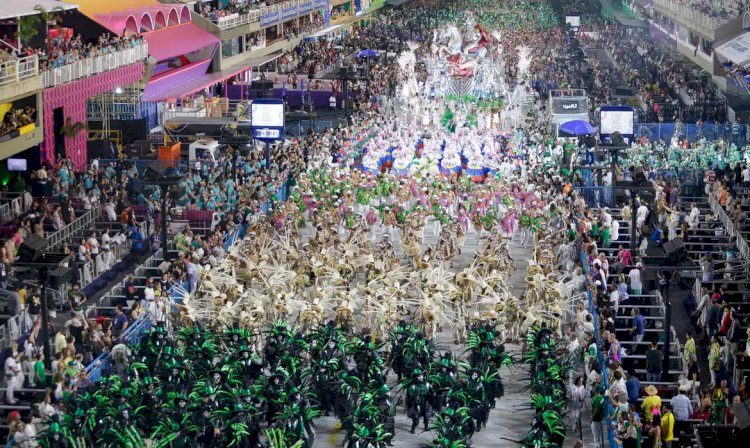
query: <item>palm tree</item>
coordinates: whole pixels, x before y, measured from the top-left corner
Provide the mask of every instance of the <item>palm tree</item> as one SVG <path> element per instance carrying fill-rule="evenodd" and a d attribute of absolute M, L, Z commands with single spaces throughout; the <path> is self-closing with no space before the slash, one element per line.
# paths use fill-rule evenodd
<path fill-rule="evenodd" d="M 30 42 L 38 33 L 37 27 L 40 21 L 40 16 L 35 14 L 31 15 L 25 16 L 19 18 L 18 23 L 19 29 L 16 35 L 20 41 L 20 46 L 22 47 Z"/>

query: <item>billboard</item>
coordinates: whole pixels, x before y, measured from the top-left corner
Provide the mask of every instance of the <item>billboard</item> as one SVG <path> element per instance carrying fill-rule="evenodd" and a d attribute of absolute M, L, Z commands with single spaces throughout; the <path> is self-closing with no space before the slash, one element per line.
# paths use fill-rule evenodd
<path fill-rule="evenodd" d="M 282 138 L 285 123 L 284 120 L 284 102 L 280 99 L 260 99 L 252 102 L 251 107 L 251 119 L 254 138 L 262 140 L 276 140 Z"/>
<path fill-rule="evenodd" d="M 615 132 L 619 132 L 627 144 L 631 144 L 634 136 L 634 130 L 635 112 L 633 108 L 628 106 L 602 106 L 600 113 L 600 138 L 603 143 Z"/>

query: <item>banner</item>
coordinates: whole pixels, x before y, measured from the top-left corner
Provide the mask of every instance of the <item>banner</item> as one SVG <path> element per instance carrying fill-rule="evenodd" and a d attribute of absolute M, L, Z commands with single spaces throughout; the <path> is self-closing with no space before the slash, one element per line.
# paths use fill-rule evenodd
<path fill-rule="evenodd" d="M 298 6 L 298 13 L 301 15 L 308 14 L 312 12 L 313 10 L 313 2 L 311 1 L 307 1 L 303 3 L 301 2 Z"/>
<path fill-rule="evenodd" d="M 287 20 L 296 17 L 298 14 L 298 9 L 296 5 L 292 6 L 283 8 L 282 12 L 282 16 L 281 21 Z"/>
<path fill-rule="evenodd" d="M 264 14 L 261 14 L 260 19 L 260 27 L 267 27 L 275 24 L 280 21 L 281 14 L 278 10 L 276 11 L 268 12 Z"/>
<path fill-rule="evenodd" d="M 315 10 L 320 9 L 329 10 L 330 0 L 310 0 L 297 5 L 286 3 L 288 4 L 282 4 L 283 9 L 270 11 L 261 11 L 260 20 L 260 27 L 266 27 L 271 26 L 280 22 L 286 21 L 301 15 L 309 14 Z"/>
<path fill-rule="evenodd" d="M 558 97 L 552 99 L 552 114 L 557 115 L 586 114 L 588 113 L 588 106 L 586 98 L 570 98 Z"/>

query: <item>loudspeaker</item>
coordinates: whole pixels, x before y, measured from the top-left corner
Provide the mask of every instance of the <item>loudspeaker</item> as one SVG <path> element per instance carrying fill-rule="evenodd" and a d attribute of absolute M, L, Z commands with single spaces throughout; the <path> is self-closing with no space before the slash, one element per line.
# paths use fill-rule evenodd
<path fill-rule="evenodd" d="M 30 235 L 20 246 L 17 254 L 21 261 L 31 262 L 40 256 L 42 251 L 47 247 L 47 240 L 36 235 Z"/>
<path fill-rule="evenodd" d="M 64 284 L 71 282 L 75 273 L 74 267 L 66 267 L 60 266 L 48 273 L 49 276 L 50 284 L 49 286 L 54 289 L 59 289 Z"/>
<path fill-rule="evenodd" d="M 159 180 L 163 178 L 167 169 L 168 168 L 160 163 L 150 164 L 144 172 L 143 179 L 147 181 L 155 181 Z"/>
<path fill-rule="evenodd" d="M 634 170 L 633 175 L 633 180 L 635 185 L 640 186 L 648 186 L 649 183 L 643 170 L 640 166 Z"/>
<path fill-rule="evenodd" d="M 681 238 L 676 238 L 667 242 L 663 245 L 665 252 L 665 262 L 678 263 L 682 260 L 688 256 L 687 248 Z"/>

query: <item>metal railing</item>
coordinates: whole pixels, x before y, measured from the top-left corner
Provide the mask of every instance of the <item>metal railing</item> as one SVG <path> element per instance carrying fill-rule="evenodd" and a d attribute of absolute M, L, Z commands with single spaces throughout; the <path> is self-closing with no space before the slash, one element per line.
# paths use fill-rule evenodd
<path fill-rule="evenodd" d="M 221 30 L 226 30 L 260 21 L 260 9 L 256 9 L 244 14 L 235 13 L 228 16 L 218 18 L 217 25 Z"/>
<path fill-rule="evenodd" d="M 39 67 L 37 54 L 9 61 L 4 62 L 0 64 L 0 85 L 20 82 L 22 80 L 34 77 L 39 75 Z"/>
<path fill-rule="evenodd" d="M 709 204 L 714 214 L 721 220 L 725 227 L 727 234 L 728 234 L 736 238 L 737 244 L 737 248 L 742 256 L 746 261 L 750 255 L 750 247 L 740 231 L 734 226 L 734 224 L 724 208 L 721 205 L 712 192 L 709 196 Z"/>
<path fill-rule="evenodd" d="M 134 344 L 142 334 L 150 328 L 150 316 L 146 313 L 130 325 L 128 329 L 121 335 L 121 339 L 128 344 Z M 110 363 L 110 357 L 108 351 L 95 359 L 87 366 L 86 371 L 90 382 L 96 382 Z M 97 309 L 110 310 L 110 303 L 112 296 L 117 295 L 117 291 L 123 286 L 118 284 L 98 300 L 96 304 L 88 306 L 85 311 L 85 317 L 93 319 L 96 315 Z M 144 269 L 158 267 L 163 260 L 161 248 L 145 261 L 140 267 L 135 270 L 135 275 L 140 276 Z"/>
<path fill-rule="evenodd" d="M 148 58 L 148 45 L 145 41 L 133 47 L 98 56 L 91 58 L 80 60 L 70 64 L 48 69 L 42 72 L 42 82 L 44 87 L 52 87 L 79 79 L 88 77 L 129 65 Z"/>
<path fill-rule="evenodd" d="M 100 215 L 101 212 L 98 206 L 90 210 L 89 210 L 61 229 L 53 233 L 47 237 L 47 243 L 46 250 L 54 249 L 63 242 L 68 240 L 72 236 L 76 234 L 81 230 L 90 228 Z"/>
<path fill-rule="evenodd" d="M 279 18 L 272 23 L 279 23 L 296 17 L 304 14 L 308 14 L 314 11 L 316 2 L 309 0 L 291 0 L 283 3 L 266 7 L 262 7 L 248 12 L 244 14 L 233 14 L 223 17 L 217 19 L 217 26 L 222 30 L 227 30 L 236 27 L 260 21 L 262 16 L 276 13 L 280 14 Z M 288 10 L 295 7 L 294 15 L 283 17 L 284 10 Z M 298 8 L 301 6 L 309 7 L 309 10 Z"/>
<path fill-rule="evenodd" d="M 713 31 L 733 19 L 729 17 L 725 19 L 714 17 L 691 8 L 690 2 L 684 2 L 673 0 L 654 0 L 654 4 L 670 12 L 674 17 L 689 23 L 694 26 Z"/>
<path fill-rule="evenodd" d="M 30 203 L 27 204 L 24 198 L 25 192 L 4 192 L 0 194 L 0 223 L 7 222 L 20 216 L 30 208 Z"/>
<path fill-rule="evenodd" d="M 659 139 L 669 142 L 674 134 L 681 140 L 686 139 L 691 142 L 695 142 L 705 137 L 707 141 L 724 140 L 739 146 L 750 144 L 750 126 L 742 124 L 725 126 L 721 124 L 705 124 L 701 125 L 693 124 L 661 123 L 636 123 L 634 128 L 635 132 L 635 138 L 638 139 L 644 134 L 650 141 L 655 141 Z"/>
<path fill-rule="evenodd" d="M 31 320 L 27 309 L 18 310 L 17 314 L 11 317 L 4 323 L 0 327 L 0 350 L 4 350 L 24 335 L 30 333 L 33 328 L 34 324 Z M 45 290 L 50 307 L 55 307 L 62 302 L 64 298 L 62 292 L 54 289 L 46 288 Z M 8 294 L 8 291 L 3 291 L 4 294 Z"/>
<path fill-rule="evenodd" d="M 163 109 L 160 125 L 171 119 L 180 118 L 227 118 L 225 117 L 237 118 L 241 121 L 249 120 L 251 111 L 249 107 L 249 101 L 245 100 L 227 100 L 223 98 L 209 99 L 200 100 L 182 104 L 184 105 Z"/>

